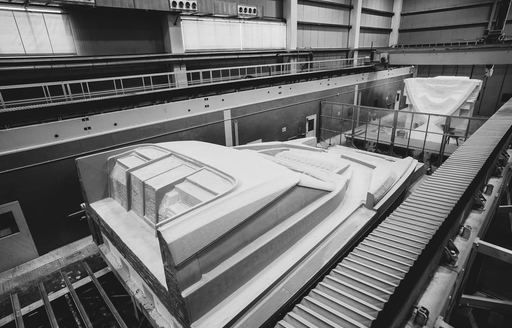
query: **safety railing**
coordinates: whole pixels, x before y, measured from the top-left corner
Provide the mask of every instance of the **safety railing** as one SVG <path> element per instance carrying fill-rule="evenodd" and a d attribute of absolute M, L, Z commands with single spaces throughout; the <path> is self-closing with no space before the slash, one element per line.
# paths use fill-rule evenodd
<path fill-rule="evenodd" d="M 97 99 L 137 94 L 193 86 L 214 84 L 246 79 L 258 79 L 286 75 L 344 69 L 365 66 L 370 57 L 361 57 L 354 59 L 339 59 L 257 65 L 171 72 L 115 77 L 42 83 L 0 86 L 0 112 L 17 110 L 65 103 L 87 101 Z"/>
<path fill-rule="evenodd" d="M 366 149 L 385 149 L 391 152 L 413 155 L 436 154 L 441 162 L 445 156 L 451 154 L 485 122 L 488 118 L 414 112 L 405 110 L 398 110 L 322 101 L 321 105 L 320 120 L 320 139 L 329 144 L 347 144 Z"/>
<path fill-rule="evenodd" d="M 416 48 L 422 48 L 445 47 L 468 47 L 477 46 L 483 44 L 483 40 L 479 39 L 480 40 L 465 40 L 449 42 L 439 43 L 432 43 L 410 44 L 398 44 L 392 47 L 395 48 L 399 49 Z"/>

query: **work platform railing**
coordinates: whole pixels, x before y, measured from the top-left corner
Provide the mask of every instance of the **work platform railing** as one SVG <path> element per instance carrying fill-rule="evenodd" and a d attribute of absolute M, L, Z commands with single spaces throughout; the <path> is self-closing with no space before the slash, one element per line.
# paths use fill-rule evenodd
<path fill-rule="evenodd" d="M 398 110 L 357 105 L 323 101 L 321 105 L 320 120 L 320 139 L 329 144 L 351 144 L 365 149 L 370 148 L 387 147 L 390 152 L 403 150 L 405 154 L 410 155 L 412 151 L 418 155 L 426 153 L 438 155 L 440 162 L 446 156 L 450 155 L 461 145 L 485 122 L 488 118 L 413 112 L 405 110 Z"/>
<path fill-rule="evenodd" d="M 43 107 L 65 103 L 79 102 L 99 99 L 175 89 L 201 85 L 208 85 L 248 79 L 259 79 L 279 76 L 338 70 L 364 66 L 368 63 L 369 57 L 358 58 L 309 61 L 219 68 L 198 70 L 182 71 L 126 76 L 41 83 L 0 86 L 0 112 L 20 110 L 37 107 Z"/>

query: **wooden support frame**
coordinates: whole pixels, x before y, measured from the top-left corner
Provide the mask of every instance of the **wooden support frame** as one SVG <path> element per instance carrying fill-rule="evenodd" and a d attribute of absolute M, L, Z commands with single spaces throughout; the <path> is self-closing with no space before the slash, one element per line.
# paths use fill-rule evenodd
<path fill-rule="evenodd" d="M 127 328 L 127 326 L 120 315 L 115 307 L 109 298 L 107 294 L 101 285 L 88 264 L 87 264 L 84 260 L 83 265 L 87 273 L 90 277 L 93 283 L 99 292 L 102 298 L 113 315 L 116 321 L 121 328 Z"/>
<path fill-rule="evenodd" d="M 52 328 L 59 328 L 58 322 L 57 321 L 52 307 L 51 306 L 49 298 L 43 283 L 42 281 L 38 283 L 39 289 L 44 305 L 46 312 Z"/>
<path fill-rule="evenodd" d="M 14 294 L 11 294 L 11 303 L 13 308 L 13 312 L 15 319 L 15 323 L 17 328 L 25 328 L 21 312 L 20 304 L 18 296 L 16 293 L 12 293 Z"/>
<path fill-rule="evenodd" d="M 512 264 L 512 250 L 507 249 L 503 247 L 481 240 L 477 238 L 474 243 L 475 246 L 478 252 L 479 253 L 496 258 L 507 263 Z"/>
<path fill-rule="evenodd" d="M 66 274 L 66 273 L 61 270 L 59 270 L 72 298 L 86 327 L 89 328 L 93 328 L 93 326 L 75 290 Z"/>

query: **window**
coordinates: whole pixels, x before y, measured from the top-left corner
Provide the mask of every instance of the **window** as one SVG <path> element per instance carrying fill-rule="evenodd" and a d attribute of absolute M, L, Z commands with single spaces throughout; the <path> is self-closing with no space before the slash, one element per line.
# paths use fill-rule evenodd
<path fill-rule="evenodd" d="M 308 119 L 307 122 L 307 132 L 312 131 L 315 129 L 315 123 L 314 119 Z"/>
<path fill-rule="evenodd" d="M 7 211 L 9 212 L 0 213 L 0 238 L 2 238 L 19 232 L 19 229 L 16 223 L 14 215 L 12 211 Z"/>

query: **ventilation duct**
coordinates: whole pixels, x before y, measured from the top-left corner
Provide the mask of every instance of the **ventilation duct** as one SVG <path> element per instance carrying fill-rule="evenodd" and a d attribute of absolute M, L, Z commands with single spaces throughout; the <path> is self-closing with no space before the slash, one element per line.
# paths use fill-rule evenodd
<path fill-rule="evenodd" d="M 172 11 L 189 12 L 196 12 L 197 10 L 197 1 L 193 0 L 171 0 L 170 3 L 170 7 Z"/>
<path fill-rule="evenodd" d="M 255 17 L 258 15 L 258 11 L 257 7 L 246 6 L 242 5 L 238 5 L 238 17 L 243 17 L 241 18 L 248 17 Z"/>

